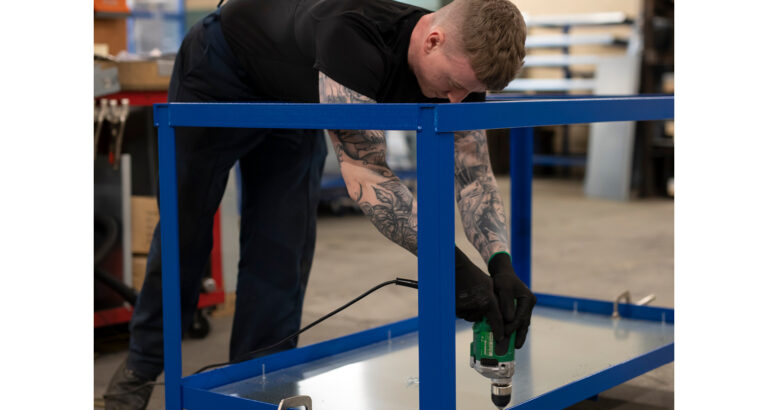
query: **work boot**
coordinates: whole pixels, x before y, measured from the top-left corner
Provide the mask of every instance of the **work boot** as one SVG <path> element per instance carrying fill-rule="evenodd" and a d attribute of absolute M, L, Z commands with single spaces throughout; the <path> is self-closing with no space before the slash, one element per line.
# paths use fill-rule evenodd
<path fill-rule="evenodd" d="M 104 395 L 106 410 L 142 410 L 146 409 L 150 397 L 154 386 L 154 379 L 145 378 L 126 368 L 126 362 L 124 361 L 114 374 Z"/>

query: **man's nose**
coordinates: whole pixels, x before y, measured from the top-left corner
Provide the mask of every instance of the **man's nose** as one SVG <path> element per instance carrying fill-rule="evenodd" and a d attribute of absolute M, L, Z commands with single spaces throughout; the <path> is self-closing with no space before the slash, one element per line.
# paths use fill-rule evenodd
<path fill-rule="evenodd" d="M 469 91 L 461 90 L 454 90 L 450 92 L 449 92 L 448 96 L 451 103 L 457 103 L 462 101 L 469 93 Z"/>

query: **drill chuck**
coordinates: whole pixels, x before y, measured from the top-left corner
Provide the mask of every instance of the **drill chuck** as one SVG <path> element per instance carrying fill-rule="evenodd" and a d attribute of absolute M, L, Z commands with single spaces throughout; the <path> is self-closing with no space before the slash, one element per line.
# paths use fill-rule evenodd
<path fill-rule="evenodd" d="M 503 409 L 509 402 L 512 397 L 512 384 L 501 384 L 491 383 L 491 400 L 498 408 Z"/>
<path fill-rule="evenodd" d="M 503 384 L 491 383 L 491 398 L 493 403 L 499 408 L 503 408 L 510 402 L 511 398 L 511 394 L 512 388 L 511 384 Z"/>

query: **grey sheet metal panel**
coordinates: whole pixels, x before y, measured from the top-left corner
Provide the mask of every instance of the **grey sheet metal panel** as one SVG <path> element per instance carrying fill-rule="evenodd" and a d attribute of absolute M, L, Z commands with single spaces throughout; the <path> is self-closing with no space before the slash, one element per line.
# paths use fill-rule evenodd
<path fill-rule="evenodd" d="M 610 122 L 591 124 L 589 133 L 587 163 L 584 191 L 588 197 L 625 201 L 630 199 L 631 178 L 635 131 L 635 122 Z M 616 95 L 633 94 L 637 92 L 639 84 L 639 57 L 634 54 L 619 57 L 603 58 L 597 66 L 596 75 L 597 80 L 595 91 L 595 95 Z"/>
<path fill-rule="evenodd" d="M 277 404 L 282 398 L 298 395 L 310 395 L 315 409 L 418 409 L 418 333 L 411 333 L 400 337 L 322 359 L 219 387 L 213 391 Z M 517 353 L 511 405 L 518 404 L 565 385 L 673 342 L 674 325 L 655 322 L 621 319 L 543 307 L 536 307 L 526 346 Z M 490 381 L 469 368 L 469 346 L 472 337 L 470 323 L 457 320 L 456 357 L 457 409 L 496 409 L 490 399 Z"/>

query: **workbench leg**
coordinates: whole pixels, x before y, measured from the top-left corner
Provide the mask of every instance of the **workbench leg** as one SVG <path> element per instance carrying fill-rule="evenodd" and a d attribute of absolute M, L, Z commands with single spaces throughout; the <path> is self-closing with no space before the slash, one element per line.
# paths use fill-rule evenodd
<path fill-rule="evenodd" d="M 511 209 L 510 222 L 510 249 L 513 266 L 518 277 L 530 288 L 531 284 L 531 225 L 533 157 L 533 128 L 528 127 L 524 128 L 510 128 L 510 205 Z"/>
<path fill-rule="evenodd" d="M 422 107 L 420 113 L 420 123 L 417 140 L 418 252 L 419 366 L 419 409 L 452 410 L 456 408 L 455 306 L 454 205 L 454 133 L 436 133 L 434 107 Z"/>
<path fill-rule="evenodd" d="M 155 106 L 155 120 L 158 127 L 158 147 L 159 161 L 161 248 L 162 278 L 164 357 L 165 381 L 165 409 L 170 410 L 182 410 L 181 373 L 181 329 L 179 244 L 175 133 L 173 128 L 169 126 L 168 106 Z"/>

